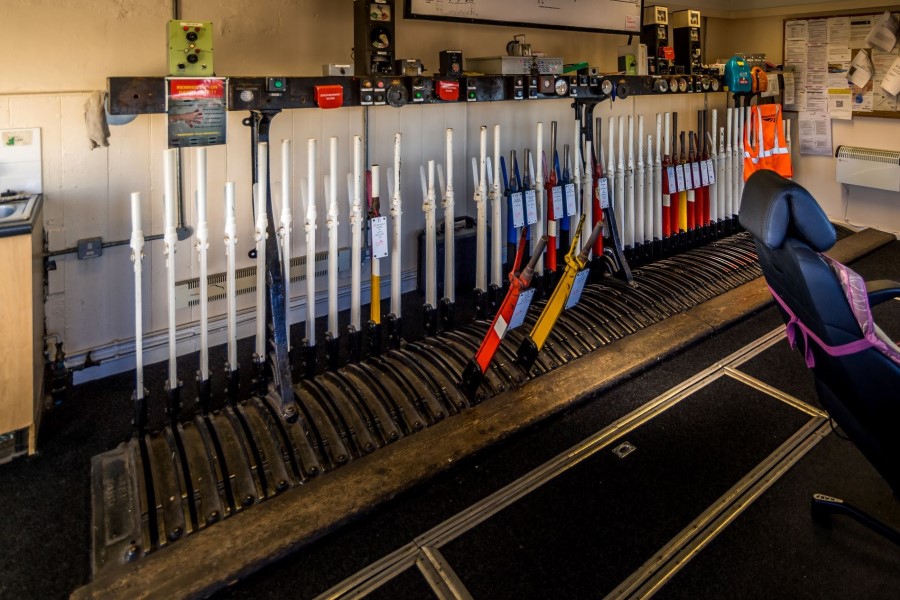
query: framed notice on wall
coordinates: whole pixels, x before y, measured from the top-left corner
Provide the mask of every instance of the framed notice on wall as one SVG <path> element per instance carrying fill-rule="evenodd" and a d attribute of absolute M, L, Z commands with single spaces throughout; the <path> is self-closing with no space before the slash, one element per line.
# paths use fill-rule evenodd
<path fill-rule="evenodd" d="M 405 0 L 405 17 L 438 20 L 529 27 L 578 30 L 622 34 L 640 34 L 643 0 L 518 0 L 514 2 L 506 0 Z"/>

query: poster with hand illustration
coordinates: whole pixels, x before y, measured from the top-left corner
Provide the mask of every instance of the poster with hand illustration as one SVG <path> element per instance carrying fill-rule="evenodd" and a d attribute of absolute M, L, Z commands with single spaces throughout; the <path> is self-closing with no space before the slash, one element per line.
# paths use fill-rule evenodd
<path fill-rule="evenodd" d="M 169 78 L 167 82 L 168 148 L 205 146 L 225 144 L 226 139 L 226 113 L 225 78 Z"/>

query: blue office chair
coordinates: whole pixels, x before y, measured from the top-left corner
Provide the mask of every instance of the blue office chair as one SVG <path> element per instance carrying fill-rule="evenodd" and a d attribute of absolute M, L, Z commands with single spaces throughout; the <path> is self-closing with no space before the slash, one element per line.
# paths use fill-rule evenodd
<path fill-rule="evenodd" d="M 887 482 L 896 496 L 900 497 L 900 352 L 873 322 L 861 326 L 858 315 L 867 294 L 870 306 L 900 296 L 900 284 L 890 281 L 867 282 L 857 300 L 855 313 L 845 292 L 846 270 L 821 254 L 833 246 L 836 240 L 835 230 L 814 198 L 801 186 L 771 171 L 758 171 L 746 181 L 739 217 L 740 223 L 754 238 L 762 270 L 797 347 L 803 354 L 814 376 L 818 398 L 825 409 Z M 812 502 L 813 517 L 824 518 L 834 512 L 847 514 L 900 545 L 900 533 L 839 499 L 816 493 Z"/>

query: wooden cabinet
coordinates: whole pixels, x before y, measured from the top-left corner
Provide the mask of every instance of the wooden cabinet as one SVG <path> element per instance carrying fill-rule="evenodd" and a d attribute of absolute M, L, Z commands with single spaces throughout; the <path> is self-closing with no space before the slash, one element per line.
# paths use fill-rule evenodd
<path fill-rule="evenodd" d="M 43 341 L 44 320 L 43 307 L 43 235 L 41 207 L 37 205 L 31 218 L 33 225 L 29 231 L 3 237 L 0 229 L 0 441 L 0 463 L 26 451 L 31 455 L 35 451 L 37 431 L 42 407 L 44 370 Z"/>

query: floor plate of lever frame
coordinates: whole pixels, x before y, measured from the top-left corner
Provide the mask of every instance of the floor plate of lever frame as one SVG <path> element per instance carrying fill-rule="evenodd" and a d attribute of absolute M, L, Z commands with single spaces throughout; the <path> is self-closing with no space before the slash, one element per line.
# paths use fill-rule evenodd
<path fill-rule="evenodd" d="M 321 536 L 349 518 L 429 477 L 457 460 L 555 412 L 596 393 L 771 302 L 758 269 L 750 237 L 740 234 L 681 255 L 698 266 L 677 259 L 646 265 L 636 271 L 634 286 L 608 277 L 588 286 L 580 304 L 564 314 L 530 374 L 515 365 L 512 354 L 499 354 L 472 407 L 455 385 L 487 324 L 480 322 L 388 352 L 379 357 L 307 380 L 295 385 L 302 418 L 292 426 L 280 419 L 280 406 L 266 398 L 254 398 L 132 440 L 92 459 L 94 582 L 76 591 L 73 597 L 136 597 L 147 592 L 202 596 Z M 892 241 L 893 236 L 868 229 L 840 241 L 830 255 L 845 263 Z M 503 347 L 516 349 L 530 322 L 511 332 Z M 201 564 L 186 559 L 190 554 L 207 556 Z M 230 518 L 243 511 L 246 518 Z"/>

